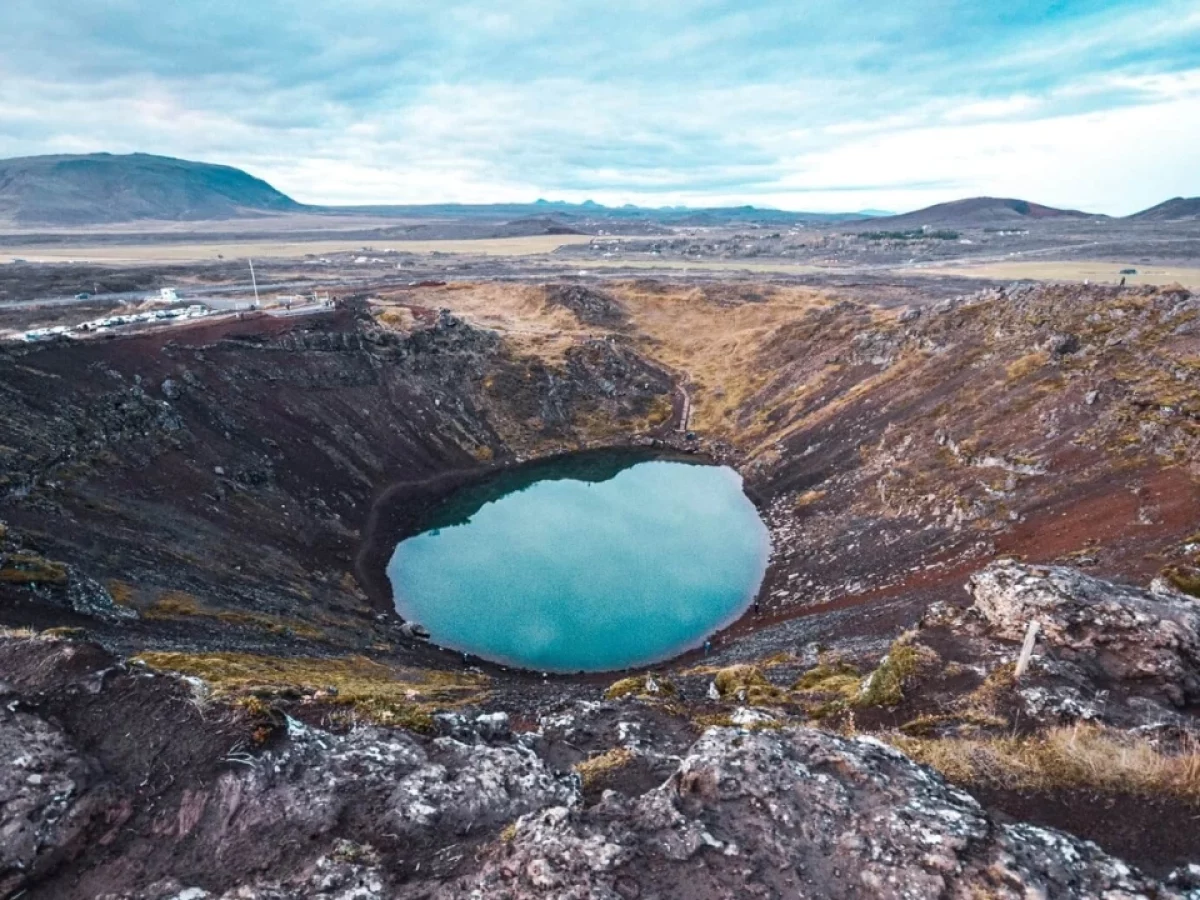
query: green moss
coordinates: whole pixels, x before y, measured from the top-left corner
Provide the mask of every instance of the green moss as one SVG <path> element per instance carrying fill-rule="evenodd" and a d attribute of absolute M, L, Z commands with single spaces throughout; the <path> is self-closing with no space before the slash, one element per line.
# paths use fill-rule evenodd
<path fill-rule="evenodd" d="M 903 700 L 906 683 L 914 677 L 932 668 L 941 661 L 936 653 L 925 646 L 911 642 L 911 636 L 906 635 L 894 642 L 887 655 L 867 678 L 854 702 L 858 707 L 895 707 Z"/>
<path fill-rule="evenodd" d="M 1200 568 L 1188 565 L 1180 564 L 1166 567 L 1162 571 L 1163 577 L 1178 590 L 1193 597 L 1200 598 Z"/>
<path fill-rule="evenodd" d="M 850 690 L 857 693 L 861 680 L 861 675 L 856 666 L 841 660 L 822 661 L 822 662 L 802 675 L 793 686 L 791 690 L 803 692 L 834 693 L 843 694 Z"/>
<path fill-rule="evenodd" d="M 618 680 L 608 687 L 603 695 L 606 700 L 614 700 L 632 696 L 644 699 L 665 699 L 677 696 L 678 692 L 676 686 L 668 679 L 662 676 L 652 675 L 633 676 Z"/>
<path fill-rule="evenodd" d="M 785 693 L 767 680 L 759 667 L 751 665 L 736 665 L 719 670 L 715 673 L 714 682 L 718 693 L 722 699 L 735 700 L 752 706 L 777 704 L 786 700 Z"/>
<path fill-rule="evenodd" d="M 580 776 L 583 787 L 587 788 L 595 785 L 612 773 L 629 764 L 634 758 L 634 753 L 625 747 L 616 747 L 574 765 L 574 771 Z"/>

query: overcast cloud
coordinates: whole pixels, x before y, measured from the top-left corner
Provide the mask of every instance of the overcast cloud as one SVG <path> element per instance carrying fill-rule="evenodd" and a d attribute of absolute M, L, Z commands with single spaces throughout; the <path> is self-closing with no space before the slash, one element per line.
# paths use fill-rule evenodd
<path fill-rule="evenodd" d="M 1007 0 L 704 2 L 604 2 L 408 3 L 391 0 L 174 0 L 0 0 L 0 157 L 67 152 L 147 152 L 239 165 L 306 203 L 482 202 L 557 199 L 646 204 L 754 204 L 806 210 L 905 209 L 970 195 L 993 194 L 1116 214 L 1132 212 L 1176 195 L 1200 195 L 1200 0 Z"/>

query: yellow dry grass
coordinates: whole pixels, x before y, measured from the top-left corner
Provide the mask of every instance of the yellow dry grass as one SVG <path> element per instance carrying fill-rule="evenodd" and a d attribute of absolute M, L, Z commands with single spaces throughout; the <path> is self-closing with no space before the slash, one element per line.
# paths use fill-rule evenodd
<path fill-rule="evenodd" d="M 375 315 L 377 321 L 393 330 L 407 332 L 412 330 L 416 321 L 415 317 L 411 310 L 406 307 L 397 305 L 384 307 L 376 311 Z"/>
<path fill-rule="evenodd" d="M 432 725 L 430 714 L 437 709 L 482 701 L 486 696 L 487 676 L 391 666 L 357 655 L 341 657 L 277 657 L 246 653 L 211 653 L 145 652 L 133 658 L 155 669 L 172 671 L 204 680 L 216 698 L 242 700 L 263 695 L 269 696 L 290 690 L 310 694 L 323 690 L 327 703 L 341 706 L 375 723 L 422 729 Z"/>
<path fill-rule="evenodd" d="M 905 270 L 907 274 L 968 277 L 1002 280 L 1034 280 L 1083 282 L 1117 284 L 1121 279 L 1120 270 L 1131 266 L 1126 261 L 1081 261 L 1029 260 L 940 266 L 927 268 L 910 268 Z M 1176 283 L 1193 290 L 1200 288 L 1200 268 L 1169 266 L 1135 265 L 1138 274 L 1125 276 L 1128 285 L 1142 285 L 1146 284 L 1166 286 Z"/>
<path fill-rule="evenodd" d="M 646 290 L 633 283 L 614 286 L 613 291 L 622 300 L 637 330 L 647 338 L 645 352 L 682 375 L 689 386 L 692 403 L 692 425 L 696 430 L 731 435 L 736 428 L 735 416 L 752 394 L 765 384 L 769 375 L 757 363 L 762 346 L 779 327 L 828 302 L 820 292 L 799 288 L 778 289 L 762 302 L 723 307 L 707 300 L 702 289 L 682 287 L 664 290 Z"/>
<path fill-rule="evenodd" d="M 440 253 L 474 256 L 518 256 L 548 254 L 563 246 L 590 242 L 591 237 L 586 235 L 542 235 L 523 237 L 469 240 L 395 241 L 371 241 L 366 252 L 362 240 L 270 240 L 256 239 L 245 241 L 115 244 L 88 244 L 86 235 L 81 235 L 78 243 L 58 245 L 30 245 L 20 247 L 17 252 L 0 253 L 0 263 L 20 258 L 30 262 L 58 262 L 65 261 L 140 264 L 209 261 L 221 256 L 227 259 L 266 258 L 298 259 L 310 254 L 320 256 L 345 252 L 387 259 L 384 251 L 421 254 Z"/>
<path fill-rule="evenodd" d="M 311 639 L 320 639 L 325 636 L 321 628 L 301 620 L 251 611 L 214 610 L 207 608 L 193 595 L 179 591 L 166 591 L 141 613 L 142 618 L 160 620 L 190 617 L 207 617 L 229 624 L 261 629 L 278 634 L 288 633 Z"/>
<path fill-rule="evenodd" d="M 0 581 L 15 584 L 66 584 L 69 579 L 69 575 L 66 564 L 45 558 L 37 554 L 29 552 L 15 552 L 8 554 L 0 554 Z"/>
<path fill-rule="evenodd" d="M 1167 794 L 1200 801 L 1200 747 L 1194 741 L 1175 752 L 1164 750 L 1145 738 L 1091 724 L 1081 724 L 1070 727 L 1060 727 L 1032 737 L 1008 737 L 927 739 L 889 734 L 888 739 L 910 756 L 939 770 L 950 780 L 965 785 L 988 785 L 1020 789 L 1043 790 L 1082 788 L 1146 794 Z"/>
<path fill-rule="evenodd" d="M 896 380 L 904 380 L 919 368 L 925 357 L 917 353 L 902 358 L 893 365 L 856 383 L 848 390 L 821 406 L 810 414 L 793 420 L 785 428 L 772 430 L 752 452 L 752 456 L 769 452 L 793 433 L 829 420 L 839 415 L 854 402 Z M 806 390 L 819 386 L 819 381 L 813 385 L 799 387 L 792 395 L 797 397 Z"/>
<path fill-rule="evenodd" d="M 596 784 L 607 776 L 629 764 L 634 758 L 634 753 L 625 747 L 616 747 L 578 763 L 573 768 L 580 777 L 583 787 L 587 788 Z"/>
<path fill-rule="evenodd" d="M 577 340 L 604 332 L 600 329 L 586 329 L 566 308 L 547 306 L 544 291 L 540 286 L 489 282 L 422 288 L 405 295 L 405 301 L 433 308 L 447 308 L 473 325 L 498 331 L 516 351 L 539 357 L 550 364 L 561 361 L 567 349 Z"/>
<path fill-rule="evenodd" d="M 1018 358 L 1006 366 L 1006 377 L 1009 382 L 1014 382 L 1023 378 L 1044 367 L 1049 362 L 1049 354 L 1045 351 L 1034 351 Z"/>

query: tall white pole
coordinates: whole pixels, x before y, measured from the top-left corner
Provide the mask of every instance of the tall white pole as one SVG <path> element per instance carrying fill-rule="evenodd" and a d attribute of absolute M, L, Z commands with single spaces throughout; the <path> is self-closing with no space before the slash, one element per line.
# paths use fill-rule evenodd
<path fill-rule="evenodd" d="M 252 259 L 248 260 L 252 279 L 252 284 L 254 289 L 255 301 L 255 308 L 259 308 L 259 299 Z"/>
<path fill-rule="evenodd" d="M 1033 653 L 1040 624 L 1038 620 L 1034 619 L 1029 623 L 1023 645 L 1014 674 L 1015 680 L 1020 680 L 1028 669 Z"/>

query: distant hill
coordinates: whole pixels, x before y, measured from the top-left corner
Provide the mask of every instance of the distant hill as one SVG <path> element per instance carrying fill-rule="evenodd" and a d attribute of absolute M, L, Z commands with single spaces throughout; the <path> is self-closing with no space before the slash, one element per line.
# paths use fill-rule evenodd
<path fill-rule="evenodd" d="M 1200 197 L 1187 198 L 1177 197 L 1130 216 L 1129 219 L 1152 221 L 1175 221 L 1200 218 Z"/>
<path fill-rule="evenodd" d="M 750 206 L 728 207 L 642 207 L 629 204 L 617 207 L 609 207 L 590 200 L 578 203 L 540 199 L 531 203 L 403 205 L 343 206 L 324 208 L 324 212 L 402 218 L 441 218 L 498 220 L 553 217 L 556 221 L 589 224 L 618 223 L 641 223 L 678 226 L 751 225 L 778 227 L 869 219 L 870 215 L 862 213 L 821 213 L 783 210 Z"/>
<path fill-rule="evenodd" d="M 200 220 L 229 219 L 250 214 L 301 210 L 302 206 L 267 183 L 235 168 L 143 154 L 120 155 L 104 154 L 45 156 L 0 160 L 0 217 L 19 225 L 86 225 L 143 220 Z"/>
<path fill-rule="evenodd" d="M 871 219 L 872 228 L 894 229 L 915 228 L 930 226 L 954 228 L 1014 225 L 1035 220 L 1079 218 L 1090 218 L 1091 214 L 1074 210 L 1064 210 L 1016 199 L 980 197 L 939 204 L 905 214 Z"/>

